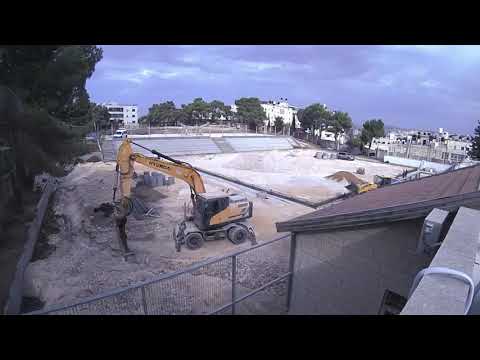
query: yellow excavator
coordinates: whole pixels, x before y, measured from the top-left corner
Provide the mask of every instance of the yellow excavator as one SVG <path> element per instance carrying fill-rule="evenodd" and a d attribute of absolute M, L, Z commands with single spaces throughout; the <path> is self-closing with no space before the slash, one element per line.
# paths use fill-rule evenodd
<path fill-rule="evenodd" d="M 253 227 L 247 219 L 251 218 L 253 214 L 253 205 L 245 196 L 234 193 L 227 194 L 222 192 L 211 194 L 206 193 L 205 187 L 201 176 L 190 164 L 174 159 L 155 150 L 152 150 L 134 142 L 130 139 L 125 139 L 120 146 L 117 153 L 116 181 L 113 198 L 115 204 L 115 196 L 119 181 L 121 199 L 119 204 L 115 207 L 115 218 L 119 231 L 120 240 L 126 253 L 130 252 L 127 245 L 125 228 L 127 216 L 132 212 L 132 206 L 131 189 L 134 171 L 134 163 L 138 163 L 184 181 L 191 187 L 192 214 L 185 214 L 183 221 L 175 225 L 173 232 L 173 237 L 177 251 L 181 250 L 181 245 L 186 245 L 188 249 L 195 250 L 201 248 L 205 241 L 227 239 L 236 244 L 241 244 L 249 238 L 252 244 L 256 244 L 255 233 Z M 133 153 L 131 144 L 136 145 L 152 153 L 155 157 L 146 156 L 140 153 Z"/>

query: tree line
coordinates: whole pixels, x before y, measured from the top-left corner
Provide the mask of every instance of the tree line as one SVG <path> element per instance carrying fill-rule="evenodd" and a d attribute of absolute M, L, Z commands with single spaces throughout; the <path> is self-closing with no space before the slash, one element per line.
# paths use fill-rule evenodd
<path fill-rule="evenodd" d="M 208 102 L 201 98 L 195 98 L 192 103 L 182 105 L 178 108 L 172 100 L 153 105 L 149 108 L 148 114 L 139 118 L 139 123 L 152 126 L 179 125 L 200 125 L 208 122 L 217 124 L 227 122 L 247 125 L 249 129 L 254 130 L 258 127 L 263 126 L 267 117 L 259 99 L 255 97 L 241 98 L 234 102 L 238 111 L 234 112 L 230 106 L 219 100 Z M 348 133 L 353 128 L 353 121 L 347 112 L 330 110 L 320 103 L 316 103 L 298 110 L 297 117 L 302 129 L 315 131 L 319 130 L 321 135 L 323 131 L 332 131 L 337 144 L 340 135 Z M 374 137 L 384 136 L 384 127 L 382 119 L 373 119 L 365 122 L 360 136 L 351 140 L 352 145 L 362 146 L 370 145 Z M 273 122 L 268 121 L 268 126 L 273 126 L 277 129 L 281 129 L 286 123 L 291 123 L 290 130 L 295 130 L 295 121 L 277 116 Z"/>
<path fill-rule="evenodd" d="M 55 174 L 62 174 L 63 165 L 86 150 L 80 140 L 87 132 L 92 131 L 92 124 L 98 122 L 100 126 L 108 125 L 109 116 L 105 109 L 91 102 L 86 87 L 86 81 L 94 74 L 96 64 L 103 58 L 102 48 L 92 45 L 65 46 L 61 45 L 37 46 L 0 46 L 0 132 L 0 145 L 4 144 L 13 148 L 15 158 L 17 182 L 30 187 L 35 174 L 45 171 Z"/>
<path fill-rule="evenodd" d="M 147 124 L 151 126 L 178 125 L 182 124 L 187 125 L 200 125 L 207 122 L 221 124 L 226 122 L 244 124 L 254 130 L 256 126 L 261 126 L 266 118 L 259 98 L 242 98 L 235 101 L 237 108 L 236 112 L 232 111 L 232 107 L 219 100 L 215 100 L 208 102 L 201 98 L 195 98 L 192 103 L 182 105 L 178 108 L 173 101 L 168 101 L 161 103 L 152 105 L 148 110 L 148 114 L 139 118 L 139 124 Z"/>

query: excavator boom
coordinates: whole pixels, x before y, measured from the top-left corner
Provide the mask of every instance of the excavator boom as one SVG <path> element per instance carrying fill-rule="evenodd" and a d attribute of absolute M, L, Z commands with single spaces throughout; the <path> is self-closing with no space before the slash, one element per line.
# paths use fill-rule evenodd
<path fill-rule="evenodd" d="M 135 162 L 177 178 L 186 182 L 195 194 L 206 192 L 204 184 L 200 175 L 191 165 L 177 161 L 155 151 L 153 153 L 171 160 L 168 161 L 153 157 L 149 157 L 139 153 L 134 153 L 130 144 L 132 141 L 126 138 L 120 146 L 117 155 L 117 162 L 120 175 L 120 188 L 122 197 L 130 197 L 134 169 L 133 164 Z"/>

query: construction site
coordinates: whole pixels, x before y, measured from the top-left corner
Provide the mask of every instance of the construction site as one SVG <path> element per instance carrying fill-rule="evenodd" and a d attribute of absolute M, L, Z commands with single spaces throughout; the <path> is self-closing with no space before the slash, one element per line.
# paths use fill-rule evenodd
<path fill-rule="evenodd" d="M 23 299 L 36 299 L 41 308 L 72 304 L 117 289 L 129 287 L 209 259 L 214 259 L 229 253 L 267 242 L 282 235 L 276 231 L 276 223 L 305 214 L 348 196 L 354 196 L 353 184 L 372 184 L 375 176 L 394 177 L 401 175 L 406 168 L 368 160 L 357 159 L 349 161 L 334 158 L 332 154 L 318 156 L 318 149 L 289 137 L 247 136 L 217 136 L 214 142 L 211 137 L 168 137 L 131 139 L 133 151 L 146 156 L 152 156 L 147 149 L 153 149 L 180 162 L 191 164 L 201 176 L 207 193 L 239 194 L 252 203 L 253 213 L 249 221 L 255 233 L 255 241 L 246 241 L 236 244 L 229 240 L 207 241 L 200 248 L 192 250 L 185 246 L 178 252 L 172 234 L 175 227 L 191 209 L 191 192 L 187 183 L 141 164 L 134 164 L 132 195 L 135 205 L 126 225 L 127 242 L 131 256 L 125 257 L 117 237 L 111 208 L 105 205 L 111 203 L 116 174 L 116 158 L 122 140 L 108 139 L 104 141 L 101 153 L 86 156 L 63 178 L 54 179 L 57 184 L 31 261 L 25 271 L 23 289 Z M 278 266 L 286 266 L 288 261 L 288 244 L 277 243 L 251 255 L 246 263 L 252 283 L 261 274 L 278 273 Z M 261 313 L 275 311 L 275 292 L 265 291 L 250 301 L 256 310 L 262 301 L 266 304 Z M 247 281 L 242 284 L 246 291 L 255 287 Z M 219 274 L 210 274 L 204 281 L 210 281 Z"/>

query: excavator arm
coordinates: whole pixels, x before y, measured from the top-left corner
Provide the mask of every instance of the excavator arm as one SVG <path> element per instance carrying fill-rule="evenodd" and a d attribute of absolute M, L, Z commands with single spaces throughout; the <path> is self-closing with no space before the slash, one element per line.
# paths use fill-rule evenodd
<path fill-rule="evenodd" d="M 147 149 L 158 157 L 149 157 L 139 153 L 133 153 L 131 145 L 132 141 L 126 138 L 120 146 L 117 155 L 117 169 L 120 175 L 120 189 L 122 198 L 130 198 L 133 175 L 134 170 L 133 163 L 135 162 L 164 173 L 168 175 L 184 181 L 190 186 L 192 193 L 196 194 L 201 193 L 205 193 L 205 187 L 202 179 L 199 173 L 189 164 L 173 159 L 154 150 Z M 167 159 L 162 161 L 161 157 Z"/>

